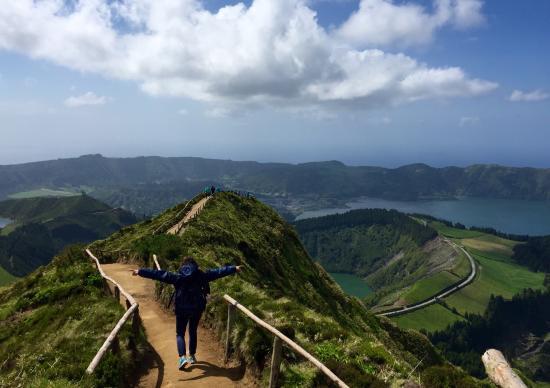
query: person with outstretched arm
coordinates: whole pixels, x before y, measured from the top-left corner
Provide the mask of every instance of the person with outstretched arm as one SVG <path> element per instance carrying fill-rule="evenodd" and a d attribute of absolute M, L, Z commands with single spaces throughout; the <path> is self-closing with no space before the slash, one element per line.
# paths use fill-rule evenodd
<path fill-rule="evenodd" d="M 226 276 L 241 272 L 241 266 L 226 266 L 215 269 L 211 269 L 203 272 L 199 267 L 193 257 L 187 256 L 183 260 L 178 272 L 173 272 L 144 268 L 132 270 L 132 275 L 151 279 L 175 285 L 175 293 L 176 334 L 178 354 L 179 354 L 178 366 L 180 370 L 184 370 L 187 365 L 191 365 L 196 362 L 197 336 L 197 329 L 202 314 L 206 306 L 206 298 L 210 291 L 209 282 L 219 279 Z M 186 352 L 185 334 L 187 326 L 189 326 L 189 357 Z"/>

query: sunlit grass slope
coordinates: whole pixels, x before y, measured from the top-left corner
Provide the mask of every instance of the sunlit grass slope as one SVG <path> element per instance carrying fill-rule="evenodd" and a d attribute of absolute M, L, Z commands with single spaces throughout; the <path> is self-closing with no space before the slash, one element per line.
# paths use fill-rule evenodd
<path fill-rule="evenodd" d="M 0 387 L 99 387 L 127 385 L 132 377 L 132 372 L 139 362 L 144 349 L 144 338 L 138 341 L 136 350 L 132 354 L 128 349 L 129 327 L 125 327 L 120 334 L 121 353 L 115 356 L 109 352 L 91 378 L 86 375 L 85 370 L 97 351 L 125 311 L 114 298 L 105 295 L 101 278 L 97 271 L 83 254 L 81 246 L 65 250 L 46 267 L 42 267 L 10 287 L 0 290 Z"/>
<path fill-rule="evenodd" d="M 194 255 L 201 266 L 206 268 L 230 263 L 243 265 L 245 271 L 241 275 L 223 279 L 212 284 L 212 297 L 204 318 L 222 335 L 225 324 L 227 307 L 221 299 L 223 293 L 228 293 L 259 316 L 294 339 L 332 368 L 342 378 L 352 386 L 382 386 L 404 380 L 422 358 L 418 373 L 427 373 L 431 366 L 444 363 L 423 336 L 411 331 L 403 331 L 384 319 L 380 320 L 371 315 L 358 300 L 345 295 L 324 270 L 312 261 L 301 244 L 295 231 L 270 208 L 256 200 L 243 198 L 230 193 L 220 193 L 207 203 L 205 209 L 190 223 L 183 236 L 151 235 L 155 230 L 162 229 L 177 221 L 174 217 L 181 210 L 183 205 L 173 208 L 154 219 L 125 229 L 106 240 L 93 244 L 92 249 L 105 261 L 130 260 L 151 265 L 152 253 L 160 255 L 163 267 L 176 270 L 181 255 Z M 272 338 L 248 320 L 239 316 L 230 339 L 235 355 L 265 378 L 267 374 Z M 283 386 L 323 386 L 322 377 L 311 365 L 285 349 L 283 368 Z M 161 290 L 161 298 L 166 299 L 170 293 L 170 286 Z M 460 379 L 469 380 L 461 374 Z"/>

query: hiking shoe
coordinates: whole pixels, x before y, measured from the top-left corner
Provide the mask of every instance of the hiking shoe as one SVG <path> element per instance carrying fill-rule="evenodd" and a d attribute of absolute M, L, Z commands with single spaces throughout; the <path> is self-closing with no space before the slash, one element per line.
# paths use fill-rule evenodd
<path fill-rule="evenodd" d="M 189 361 L 185 356 L 182 356 L 179 358 L 178 365 L 179 370 L 184 370 L 184 368 L 188 365 Z"/>
<path fill-rule="evenodd" d="M 191 365 L 195 363 L 196 363 L 196 359 L 194 355 L 192 355 L 187 359 L 189 364 Z"/>

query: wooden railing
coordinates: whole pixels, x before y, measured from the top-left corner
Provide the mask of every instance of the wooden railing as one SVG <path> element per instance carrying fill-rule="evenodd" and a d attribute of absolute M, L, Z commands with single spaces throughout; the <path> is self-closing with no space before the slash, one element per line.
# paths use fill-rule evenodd
<path fill-rule="evenodd" d="M 272 355 L 270 379 L 269 388 L 276 388 L 282 359 L 282 348 L 283 342 L 290 348 L 298 353 L 311 362 L 329 378 L 334 383 L 338 386 L 344 388 L 350 388 L 323 364 L 299 345 L 275 328 L 259 318 L 246 308 L 240 304 L 233 298 L 226 294 L 223 299 L 228 303 L 228 311 L 227 328 L 225 350 L 225 360 L 227 361 L 229 355 L 230 337 L 236 309 L 240 310 L 244 315 L 253 320 L 256 324 L 265 329 L 274 335 L 273 350 Z"/>
<path fill-rule="evenodd" d="M 283 342 L 288 346 L 311 362 L 329 378 L 333 382 L 338 386 L 344 388 L 350 388 L 323 364 L 313 356 L 300 346 L 275 328 L 259 318 L 246 308 L 240 304 L 233 298 L 226 294 L 223 299 L 228 303 L 228 314 L 226 332 L 225 354 L 224 359 L 227 363 L 229 357 L 230 343 L 230 337 L 236 309 L 238 309 L 255 322 L 261 327 L 271 332 L 274 336 L 273 351 L 272 356 L 269 388 L 276 388 L 280 370 L 280 366 L 282 359 L 282 346 Z M 158 270 L 162 270 L 157 257 L 154 253 L 153 260 Z"/>
<path fill-rule="evenodd" d="M 117 336 L 125 323 L 132 317 L 132 327 L 135 334 L 139 329 L 139 315 L 138 304 L 132 296 L 132 295 L 125 291 L 123 287 L 114 280 L 105 274 L 99 261 L 88 248 L 86 252 L 93 261 L 105 282 L 109 291 L 111 291 L 111 287 L 109 287 L 109 282 L 113 285 L 112 294 L 119 302 L 121 293 L 126 300 L 125 306 L 127 310 L 118 322 L 94 357 L 86 370 L 87 374 L 92 374 L 107 351 L 112 347 L 118 350 L 118 338 Z"/>

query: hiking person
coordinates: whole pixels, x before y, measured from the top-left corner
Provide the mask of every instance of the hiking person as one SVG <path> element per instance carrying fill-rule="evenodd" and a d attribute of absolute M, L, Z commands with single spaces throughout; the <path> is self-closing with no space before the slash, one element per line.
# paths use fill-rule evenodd
<path fill-rule="evenodd" d="M 211 195 L 214 195 L 216 191 L 216 188 L 213 184 L 211 187 Z"/>
<path fill-rule="evenodd" d="M 181 371 L 188 365 L 196 363 L 197 333 L 198 325 L 202 314 L 206 306 L 206 298 L 210 291 L 209 282 L 219 279 L 226 276 L 241 272 L 241 266 L 226 266 L 215 269 L 210 269 L 204 272 L 199 267 L 193 257 L 187 256 L 183 260 L 178 272 L 173 272 L 144 268 L 132 270 L 132 275 L 151 279 L 175 285 L 175 293 L 176 333 L 178 355 L 179 353 L 178 367 Z M 185 332 L 188 325 L 189 327 L 189 357 L 187 357 L 185 339 Z"/>

